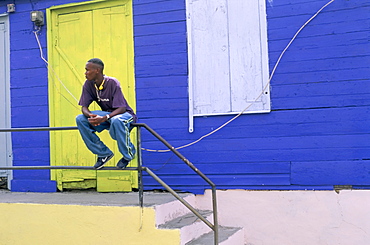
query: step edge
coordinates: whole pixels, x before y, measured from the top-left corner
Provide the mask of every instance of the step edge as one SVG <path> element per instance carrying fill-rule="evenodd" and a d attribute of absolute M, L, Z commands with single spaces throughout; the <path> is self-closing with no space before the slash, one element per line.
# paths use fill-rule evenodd
<path fill-rule="evenodd" d="M 227 241 L 229 238 L 233 236 L 239 232 L 243 232 L 245 228 L 241 227 L 230 227 L 220 226 L 219 229 L 219 244 L 220 244 Z M 201 236 L 186 243 L 184 244 L 187 245 L 191 245 L 206 244 L 203 242 L 199 243 L 198 241 L 205 240 L 209 241 L 212 240 L 213 242 L 213 231 L 211 231 Z M 226 233 L 231 233 L 225 236 L 221 234 L 221 233 L 225 232 L 231 229 L 232 229 L 232 233 L 229 231 Z M 220 237 L 220 234 L 223 236 Z"/>

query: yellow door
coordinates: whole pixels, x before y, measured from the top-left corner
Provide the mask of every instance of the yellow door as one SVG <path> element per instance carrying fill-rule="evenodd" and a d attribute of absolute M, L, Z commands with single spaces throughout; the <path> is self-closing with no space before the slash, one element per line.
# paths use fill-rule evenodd
<path fill-rule="evenodd" d="M 113 0 L 109 1 L 94 1 L 53 7 L 47 10 L 48 22 L 49 90 L 50 127 L 69 126 L 76 126 L 75 118 L 81 111 L 78 102 L 85 79 L 84 74 L 86 61 L 94 57 L 101 58 L 105 64 L 105 75 L 116 77 L 120 81 L 123 92 L 131 107 L 135 110 L 135 102 L 133 42 L 132 5 L 131 0 L 124 1 Z M 57 181 L 58 189 L 71 188 L 76 189 L 96 187 L 99 192 L 129 191 L 133 188 L 137 188 L 137 171 L 75 170 L 57 170 L 52 172 L 52 179 Z M 51 165 L 58 165 L 93 166 L 97 158 L 86 147 L 77 131 L 56 131 L 50 133 L 50 143 Z M 108 131 L 97 134 L 115 154 L 114 158 L 108 162 L 106 166 L 115 166 L 116 162 L 122 157 L 114 140 L 110 137 Z M 136 130 L 132 130 L 131 141 L 136 142 Z M 138 166 L 135 158 L 129 166 Z M 100 109 L 95 103 L 90 109 Z"/>

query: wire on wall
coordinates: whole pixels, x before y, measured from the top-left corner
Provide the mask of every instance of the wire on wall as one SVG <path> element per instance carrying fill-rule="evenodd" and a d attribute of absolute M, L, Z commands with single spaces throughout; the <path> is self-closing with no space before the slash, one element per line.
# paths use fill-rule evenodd
<path fill-rule="evenodd" d="M 324 5 L 310 18 L 301 26 L 286 46 L 279 56 L 272 70 L 267 83 L 260 93 L 253 102 L 252 102 L 243 110 L 235 116 L 214 130 L 202 136 L 193 142 L 174 148 L 178 150 L 185 148 L 193 145 L 210 136 L 225 127 L 233 121 L 239 117 L 247 110 L 263 95 L 265 91 L 269 86 L 277 68 L 281 60 L 285 53 L 299 34 L 313 19 L 317 17 L 317 15 L 329 5 L 336 0 L 331 0 Z M 61 80 L 55 71 L 49 63 L 44 57 L 41 45 L 38 36 L 40 29 L 38 29 L 34 32 L 40 51 L 40 56 L 42 60 L 46 63 L 48 70 L 52 70 L 52 72 L 59 82 L 64 88 L 73 98 L 77 103 L 78 101 Z M 71 104 L 77 109 L 80 110 L 77 106 L 64 96 L 58 88 L 54 80 L 54 85 L 58 91 L 58 93 L 62 96 Z M 163 150 L 159 150 L 143 148 L 141 149 L 150 152 L 169 152 L 169 149 Z"/>
<path fill-rule="evenodd" d="M 53 68 L 49 63 L 44 57 L 44 56 L 41 44 L 38 36 L 41 29 L 39 28 L 35 31 L 33 31 L 34 34 L 39 48 L 40 54 L 41 59 L 44 61 L 49 71 L 51 70 L 52 72 L 59 82 L 64 88 L 72 97 L 78 104 L 78 100 L 77 99 L 70 91 L 61 80 Z M 59 89 L 53 78 L 52 80 L 54 81 L 53 84 L 57 90 L 60 95 L 65 98 L 67 102 L 68 102 L 78 110 L 80 111 L 80 108 L 75 105 L 76 104 L 72 102 L 66 97 L 65 97 Z"/>
<path fill-rule="evenodd" d="M 283 56 L 288 49 L 301 31 L 317 16 L 320 12 L 333 2 L 336 0 L 331 0 L 322 7 L 309 19 L 301 26 L 284 49 L 279 56 L 277 61 L 274 66 L 269 78 L 269 80 L 261 92 L 256 98 L 255 100 L 248 105 L 245 109 L 229 120 L 214 130 L 202 136 L 196 140 L 192 142 L 182 146 L 177 147 L 174 149 L 180 149 L 188 147 L 195 144 L 208 137 L 220 130 L 226 126 L 239 117 L 247 110 L 263 95 L 265 91 L 269 86 L 277 68 Z M 171 151 L 169 149 L 163 150 L 156 150 L 152 149 L 142 148 L 144 150 L 150 152 L 167 152 Z"/>

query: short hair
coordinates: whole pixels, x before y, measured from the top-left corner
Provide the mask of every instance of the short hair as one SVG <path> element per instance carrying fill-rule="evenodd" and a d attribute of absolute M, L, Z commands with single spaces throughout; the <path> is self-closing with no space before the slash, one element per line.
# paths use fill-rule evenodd
<path fill-rule="evenodd" d="M 90 63 L 91 63 L 101 66 L 101 70 L 103 73 L 104 68 L 104 64 L 102 60 L 98 58 L 93 58 L 87 61 Z"/>

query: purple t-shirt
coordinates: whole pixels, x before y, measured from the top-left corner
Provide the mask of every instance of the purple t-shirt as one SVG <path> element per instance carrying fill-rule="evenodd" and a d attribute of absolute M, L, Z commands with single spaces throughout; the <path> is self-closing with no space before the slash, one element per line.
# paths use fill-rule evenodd
<path fill-rule="evenodd" d="M 88 107 L 94 100 L 99 105 L 102 111 L 106 111 L 111 112 L 120 107 L 125 107 L 127 112 L 128 112 L 134 117 L 134 121 L 138 120 L 137 119 L 135 114 L 131 107 L 128 104 L 122 92 L 119 81 L 115 78 L 106 76 L 104 76 L 105 81 L 103 85 L 103 90 L 97 90 L 95 86 L 95 82 L 93 81 L 86 80 L 83 86 L 83 88 L 79 103 L 80 106 L 84 106 Z"/>

